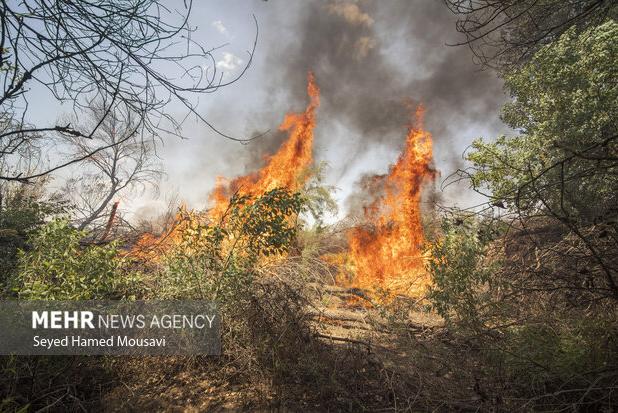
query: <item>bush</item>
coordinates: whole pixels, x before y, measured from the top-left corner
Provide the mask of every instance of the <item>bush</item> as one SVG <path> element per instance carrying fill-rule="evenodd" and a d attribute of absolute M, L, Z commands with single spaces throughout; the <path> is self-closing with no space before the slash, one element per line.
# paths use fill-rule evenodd
<path fill-rule="evenodd" d="M 615 340 L 616 334 L 609 320 L 584 318 L 571 319 L 566 322 L 551 324 L 532 324 L 514 327 L 511 330 L 506 345 L 509 351 L 503 353 L 503 360 L 509 368 L 509 374 L 523 382 L 537 380 L 541 377 L 546 383 L 556 379 L 565 382 L 573 379 L 574 375 L 584 375 L 588 372 L 600 371 L 611 366 L 614 360 L 618 359 L 618 344 Z"/>
<path fill-rule="evenodd" d="M 482 224 L 473 218 L 456 217 L 458 218 L 444 218 L 441 225 L 442 235 L 430 246 L 431 258 L 427 267 L 433 279 L 429 292 L 429 296 L 437 312 L 448 321 L 476 328 L 486 324 L 490 306 L 494 307 L 500 304 L 492 301 L 492 296 L 499 287 L 499 281 L 493 276 L 500 263 L 490 260 L 487 255 L 489 243 L 495 235 L 496 228 Z"/>
<path fill-rule="evenodd" d="M 18 271 L 13 281 L 13 289 L 21 299 L 40 300 L 78 300 L 134 298 L 140 291 L 140 278 L 138 274 L 132 273 L 126 269 L 127 263 L 121 256 L 116 241 L 105 245 L 93 245 L 81 246 L 80 241 L 87 234 L 70 226 L 66 220 L 58 219 L 52 221 L 35 232 L 29 239 L 30 251 L 19 251 Z"/>
<path fill-rule="evenodd" d="M 18 185 L 4 184 L 0 185 L 0 286 L 0 292 L 6 286 L 6 282 L 15 274 L 18 260 L 18 251 L 29 248 L 27 240 L 30 234 L 44 223 L 45 219 L 64 210 L 64 206 L 60 202 L 47 201 L 43 199 L 43 182 L 33 185 Z"/>
<path fill-rule="evenodd" d="M 288 250 L 296 236 L 295 218 L 300 213 L 303 203 L 301 196 L 282 189 L 275 189 L 255 198 L 245 196 L 232 198 L 224 217 L 218 217 L 218 222 L 206 222 L 197 213 L 185 212 L 181 218 L 185 225 L 180 243 L 166 256 L 163 270 L 159 277 L 159 294 L 165 298 L 195 298 L 217 301 L 222 304 L 238 301 L 251 287 L 259 259 L 280 255 Z"/>
<path fill-rule="evenodd" d="M 535 407 L 553 411 L 569 405 L 603 408 L 610 402 L 618 381 L 616 360 L 618 356 L 618 333 L 615 312 L 611 301 L 586 299 L 589 289 L 571 287 L 553 279 L 545 279 L 544 267 L 548 264 L 546 255 L 539 255 L 543 248 L 549 248 L 551 237 L 562 238 L 559 231 L 548 232 L 545 226 L 527 227 L 523 236 L 512 226 L 507 234 L 499 229 L 503 223 L 460 217 L 443 221 L 442 236 L 431 247 L 432 259 L 428 267 L 434 281 L 429 294 L 433 306 L 449 323 L 451 330 L 463 338 L 467 346 L 483 350 L 480 358 L 485 372 L 495 379 L 503 381 L 514 392 L 508 397 L 513 397 L 529 408 Z M 533 229 L 538 232 L 535 239 L 530 233 Z M 568 264 L 568 259 L 563 257 L 562 262 Z"/>

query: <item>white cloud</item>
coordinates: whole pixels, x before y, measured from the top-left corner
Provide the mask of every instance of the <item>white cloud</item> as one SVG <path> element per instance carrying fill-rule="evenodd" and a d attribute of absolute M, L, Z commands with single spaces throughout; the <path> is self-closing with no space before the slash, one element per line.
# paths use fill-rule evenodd
<path fill-rule="evenodd" d="M 223 24 L 221 20 L 217 20 L 212 22 L 212 26 L 220 33 L 226 35 L 227 35 L 228 32 L 226 27 Z"/>
<path fill-rule="evenodd" d="M 217 68 L 227 71 L 231 71 L 235 69 L 243 63 L 242 59 L 229 52 L 223 52 L 223 58 L 216 63 Z"/>

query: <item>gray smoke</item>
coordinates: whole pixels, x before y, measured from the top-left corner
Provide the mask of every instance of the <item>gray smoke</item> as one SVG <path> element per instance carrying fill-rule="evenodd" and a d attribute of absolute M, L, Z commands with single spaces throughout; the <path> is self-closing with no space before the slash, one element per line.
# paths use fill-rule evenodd
<path fill-rule="evenodd" d="M 268 50 L 270 65 L 282 68 L 282 73 L 273 72 L 272 87 L 287 91 L 292 106 L 301 106 L 306 99 L 305 88 L 307 70 L 313 70 L 322 92 L 322 107 L 319 113 L 319 124 L 343 123 L 351 132 L 350 139 L 357 141 L 356 150 L 362 153 L 367 142 L 391 144 L 400 147 L 410 116 L 410 106 L 407 102 L 423 104 L 426 108 L 426 126 L 442 149 L 457 151 L 457 133 L 467 126 L 491 120 L 504 98 L 500 82 L 491 72 L 481 71 L 473 64 L 471 55 L 466 47 L 447 47 L 444 43 L 457 40 L 453 17 L 442 2 L 431 0 L 418 0 L 376 1 L 363 0 L 359 1 L 304 1 L 295 26 L 295 35 L 283 49 L 279 41 Z M 450 154 L 455 160 L 459 155 L 458 151 Z M 350 153 L 348 158 L 353 159 L 358 153 Z M 279 2 L 276 7 L 285 7 L 284 2 Z"/>
<path fill-rule="evenodd" d="M 270 133 L 246 146 L 229 142 L 207 131 L 200 133 L 204 138 L 188 154 L 187 164 L 200 163 L 186 172 L 186 187 L 204 187 L 216 174 L 230 177 L 255 170 L 263 165 L 264 156 L 275 152 L 286 136 L 276 130 L 286 111 L 303 111 L 307 103 L 306 89 L 307 71 L 313 71 L 322 93 L 316 131 L 315 158 L 329 160 L 331 170 L 329 182 L 342 188 L 343 197 L 351 195 L 354 179 L 364 173 L 386 174 L 386 163 L 380 157 L 401 151 L 414 106 L 421 103 L 426 107 L 425 126 L 433 135 L 435 166 L 444 177 L 461 165 L 461 154 L 472 139 L 479 135 L 492 136 L 502 130 L 497 114 L 504 99 L 501 82 L 491 71 L 482 71 L 472 62 L 472 55 L 466 47 L 449 47 L 445 45 L 458 40 L 454 17 L 441 1 L 431 0 L 297 0 L 254 0 L 252 6 L 260 24 L 260 37 L 254 66 L 237 86 L 262 104 L 240 112 L 243 101 L 212 107 L 207 114 L 212 122 L 236 136 L 251 136 L 269 129 Z M 207 190 L 202 197 L 207 200 Z"/>

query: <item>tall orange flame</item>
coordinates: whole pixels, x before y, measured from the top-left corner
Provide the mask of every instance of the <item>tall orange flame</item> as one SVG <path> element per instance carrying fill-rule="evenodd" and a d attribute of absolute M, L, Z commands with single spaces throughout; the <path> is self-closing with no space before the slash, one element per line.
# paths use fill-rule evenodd
<path fill-rule="evenodd" d="M 384 287 L 402 292 L 412 293 L 420 291 L 427 283 L 422 254 L 422 246 L 424 238 L 420 212 L 421 189 L 424 182 L 435 175 L 431 167 L 432 155 L 432 137 L 423 127 L 424 108 L 420 107 L 416 111 L 416 123 L 408 129 L 405 148 L 395 164 L 391 166 L 384 184 L 384 195 L 365 209 L 366 219 L 373 224 L 373 228 L 359 227 L 352 229 L 348 234 L 350 257 L 356 277 L 355 284 L 360 287 Z"/>
<path fill-rule="evenodd" d="M 310 98 L 310 102 L 304 112 L 298 113 L 288 113 L 279 127 L 279 130 L 288 132 L 289 136 L 274 155 L 267 158 L 266 165 L 261 169 L 251 174 L 228 181 L 221 177 L 217 178 L 217 185 L 210 197 L 214 202 L 214 206 L 210 213 L 210 217 L 219 217 L 224 212 L 230 198 L 233 194 L 238 193 L 239 195 L 260 194 L 278 187 L 283 187 L 293 191 L 297 190 L 303 185 L 307 175 L 302 173 L 311 165 L 313 160 L 312 155 L 313 149 L 314 129 L 316 121 L 316 110 L 319 105 L 319 89 L 316 84 L 313 74 L 309 72 L 308 77 L 307 92 Z"/>
<path fill-rule="evenodd" d="M 222 177 L 217 177 L 217 185 L 209 197 L 214 203 L 213 208 L 206 214 L 188 211 L 183 206 L 176 217 L 173 227 L 160 236 L 149 234 L 144 234 L 133 247 L 129 254 L 137 258 L 148 259 L 156 261 L 171 247 L 179 243 L 188 224 L 188 214 L 203 219 L 216 219 L 222 216 L 232 195 L 258 195 L 278 187 L 283 187 L 293 191 L 298 190 L 304 183 L 308 175 L 303 173 L 312 163 L 313 141 L 314 137 L 313 132 L 316 121 L 316 110 L 319 105 L 319 89 L 316 84 L 313 74 L 309 72 L 307 89 L 310 100 L 308 105 L 304 112 L 298 113 L 287 113 L 278 130 L 288 132 L 289 137 L 281 146 L 275 154 L 267 158 L 266 165 L 261 169 L 248 175 L 235 178 L 229 181 Z"/>

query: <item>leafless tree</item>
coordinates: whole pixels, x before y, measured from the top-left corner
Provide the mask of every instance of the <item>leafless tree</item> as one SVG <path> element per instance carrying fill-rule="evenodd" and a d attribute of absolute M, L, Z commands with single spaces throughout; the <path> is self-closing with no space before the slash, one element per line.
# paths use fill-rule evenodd
<path fill-rule="evenodd" d="M 91 141 L 107 117 L 116 112 L 133 113 L 134 134 L 145 136 L 163 131 L 179 135 L 185 117 L 177 120 L 166 111 L 167 105 L 174 102 L 185 108 L 187 116 L 194 115 L 217 133 L 225 138 L 243 141 L 221 132 L 197 111 L 198 98 L 236 81 L 245 73 L 251 63 L 257 40 L 257 20 L 255 39 L 245 66 L 236 77 L 225 80 L 217 69 L 213 55 L 215 48 L 207 48 L 191 39 L 194 28 L 188 23 L 193 1 L 127 0 L 34 0 L 2 1 L 0 8 L 0 162 L 11 165 L 12 170 L 0 172 L 0 179 L 26 182 L 87 158 L 111 147 L 86 145 L 91 151 L 33 171 L 19 166 L 20 155 L 44 147 L 50 140 L 69 137 Z M 80 117 L 96 101 L 104 107 L 100 123 L 87 128 L 71 124 L 44 124 L 37 121 L 38 116 L 28 109 L 33 98 L 51 105 L 69 104 L 75 116 Z M 110 145 L 117 145 L 123 141 L 113 141 Z"/>
<path fill-rule="evenodd" d="M 466 45 L 470 47 L 478 63 L 502 70 L 517 66 L 527 61 L 539 48 L 551 42 L 572 26 L 576 26 L 584 28 L 598 23 L 609 17 L 618 17 L 618 6 L 614 0 L 444 0 L 449 9 L 458 17 L 457 30 L 465 36 L 465 40 L 453 45 Z"/>
<path fill-rule="evenodd" d="M 104 226 L 108 218 L 107 210 L 113 201 L 126 193 L 137 194 L 150 186 L 156 186 L 162 172 L 161 165 L 157 163 L 154 138 L 146 139 L 135 133 L 137 117 L 131 113 L 126 114 L 116 111 L 106 113 L 104 105 L 92 106 L 87 123 L 74 123 L 85 129 L 97 129 L 91 139 L 83 139 L 78 136 L 67 136 L 68 152 L 76 157 L 85 159 L 79 164 L 79 175 L 68 180 L 65 186 L 66 192 L 72 201 L 79 229 L 96 229 Z M 105 148 L 93 154 L 95 148 Z"/>

